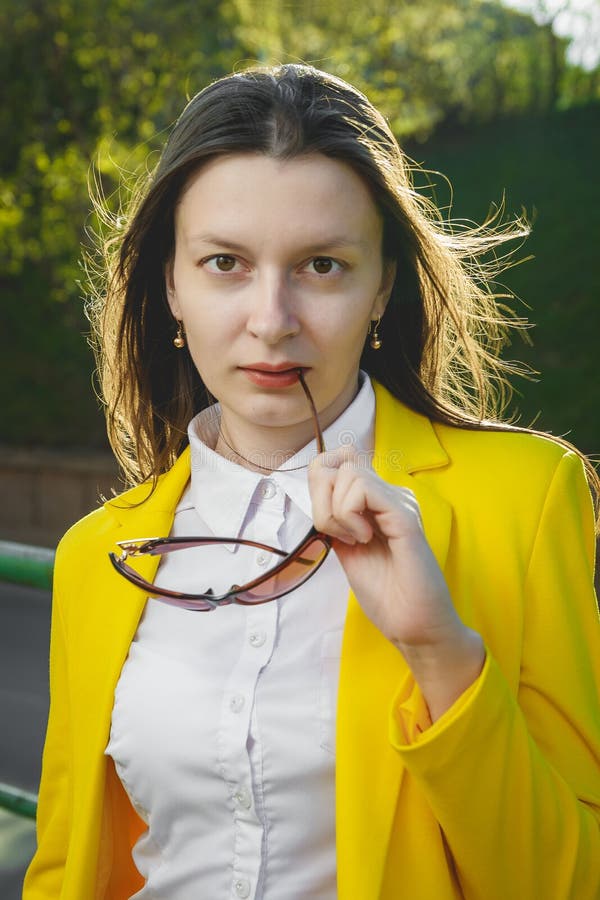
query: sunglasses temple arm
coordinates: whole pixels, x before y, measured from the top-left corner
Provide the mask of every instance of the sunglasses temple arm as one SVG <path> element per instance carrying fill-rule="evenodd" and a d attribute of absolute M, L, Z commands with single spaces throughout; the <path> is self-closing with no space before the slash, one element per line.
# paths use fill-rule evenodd
<path fill-rule="evenodd" d="M 319 453 L 325 452 L 325 447 L 323 435 L 319 423 L 317 411 L 312 396 L 304 379 L 303 373 L 301 369 L 297 370 L 299 380 L 310 406 L 311 410 L 316 438 L 317 446 Z"/>

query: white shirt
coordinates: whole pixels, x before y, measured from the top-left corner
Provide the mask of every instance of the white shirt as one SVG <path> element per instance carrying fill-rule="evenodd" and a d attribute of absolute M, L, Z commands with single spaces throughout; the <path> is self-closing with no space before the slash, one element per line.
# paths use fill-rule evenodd
<path fill-rule="evenodd" d="M 317 574 L 293 593 L 257 607 L 230 605 L 209 613 L 177 609 L 153 599 L 148 602 L 116 687 L 110 738 L 107 749 L 133 805 L 148 827 L 133 849 L 133 860 L 147 884 L 135 895 L 136 900 L 215 900 L 226 897 L 259 900 L 336 899 L 335 806 L 335 715 L 342 633 L 349 587 L 336 556 L 332 551 Z M 312 526 L 306 470 L 285 471 L 309 461 L 316 453 L 314 440 L 270 475 L 252 472 L 214 453 L 219 410 L 217 405 L 197 415 L 190 424 L 191 480 L 178 505 L 171 534 L 243 537 L 290 551 Z M 243 553 L 219 546 L 202 550 L 200 580 L 193 549 L 164 556 L 155 582 L 170 587 L 184 586 L 201 593 L 211 586 L 216 593 L 249 580 L 277 561 L 259 550 Z M 375 400 L 369 378 L 362 375 L 362 385 L 354 401 L 324 433 L 326 448 L 352 443 L 366 453 L 372 453 Z"/>

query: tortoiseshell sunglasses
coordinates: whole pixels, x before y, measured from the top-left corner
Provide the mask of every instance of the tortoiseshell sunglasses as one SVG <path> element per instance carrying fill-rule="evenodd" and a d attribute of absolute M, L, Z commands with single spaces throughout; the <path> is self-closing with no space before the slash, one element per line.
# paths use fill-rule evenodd
<path fill-rule="evenodd" d="M 326 558 L 331 548 L 330 539 L 312 526 L 308 533 L 289 554 L 278 548 L 250 540 L 215 537 L 202 537 L 190 536 L 135 539 L 116 542 L 122 551 L 120 557 L 111 552 L 109 558 L 115 569 L 130 582 L 146 591 L 150 597 L 156 597 L 173 606 L 196 611 L 210 611 L 229 604 L 256 605 L 271 601 L 290 593 L 314 575 Z M 256 548 L 281 558 L 280 562 L 260 576 L 242 585 L 233 585 L 224 594 L 216 595 L 210 587 L 205 593 L 187 593 L 164 588 L 147 581 L 125 561 L 130 557 L 140 557 L 146 555 L 162 555 L 177 551 L 216 544 L 224 545 Z M 315 431 L 316 444 L 319 453 L 325 452 L 325 447 L 315 405 L 300 368 L 298 378 L 309 403 Z"/>

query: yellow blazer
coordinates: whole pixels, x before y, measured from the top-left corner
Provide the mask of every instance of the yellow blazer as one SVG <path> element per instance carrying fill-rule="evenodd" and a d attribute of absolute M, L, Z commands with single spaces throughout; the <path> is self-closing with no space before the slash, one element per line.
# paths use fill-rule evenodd
<path fill-rule="evenodd" d="M 488 653 L 481 677 L 431 726 L 426 706 L 400 653 L 372 625 L 351 595 L 344 632 L 337 717 L 336 802 L 339 900 L 452 900 L 598 900 L 600 896 L 600 719 L 600 632 L 593 586 L 594 533 L 590 496 L 579 458 L 550 440 L 520 433 L 476 432 L 434 424 L 401 404 L 376 384 L 375 468 L 388 482 L 413 488 L 420 504 L 427 538 L 444 572 L 460 617 L 483 635 Z M 144 827 L 132 809 L 104 749 L 108 741 L 114 689 L 147 598 L 115 573 L 106 558 L 117 539 L 167 534 L 189 474 L 189 452 L 185 452 L 145 504 L 131 507 L 148 493 L 147 485 L 136 488 L 78 522 L 61 541 L 57 555 L 51 643 L 51 704 L 40 791 L 37 852 L 26 876 L 23 900 L 122 900 L 142 886 L 129 850 Z M 145 575 L 152 576 L 158 560 L 145 559 Z"/>

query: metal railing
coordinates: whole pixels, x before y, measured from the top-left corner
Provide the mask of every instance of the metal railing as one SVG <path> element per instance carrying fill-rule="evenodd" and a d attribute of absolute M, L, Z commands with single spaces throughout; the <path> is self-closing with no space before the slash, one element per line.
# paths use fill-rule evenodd
<path fill-rule="evenodd" d="M 51 590 L 55 554 L 54 550 L 0 540 L 0 581 Z M 25 818 L 35 819 L 37 807 L 37 795 L 13 786 L 0 783 L 0 808 Z"/>
<path fill-rule="evenodd" d="M 52 574 L 54 565 L 55 551 L 50 549 L 32 546 L 6 541 L 0 541 L 0 581 L 25 585 L 46 589 L 50 589 L 52 585 Z"/>
<path fill-rule="evenodd" d="M 32 819 L 36 819 L 37 803 L 38 798 L 36 794 L 6 784 L 0 783 L 0 808 L 4 809 L 22 817 Z"/>

